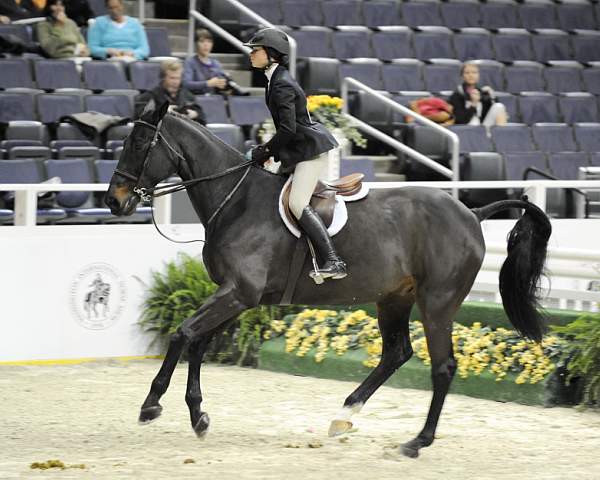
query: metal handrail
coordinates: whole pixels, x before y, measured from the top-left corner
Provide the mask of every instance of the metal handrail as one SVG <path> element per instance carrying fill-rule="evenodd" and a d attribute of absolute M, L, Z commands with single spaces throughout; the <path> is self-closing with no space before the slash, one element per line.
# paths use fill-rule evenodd
<path fill-rule="evenodd" d="M 190 11 L 189 9 L 190 18 L 188 36 L 188 56 L 193 55 L 194 48 L 194 20 L 197 20 L 232 44 L 236 48 L 246 54 L 250 52 L 249 48 L 244 46 L 242 42 L 234 36 L 203 15 L 196 11 L 196 0 L 190 0 Z M 239 11 L 249 16 L 259 24 L 267 27 L 276 28 L 273 24 L 236 0 L 221 0 L 227 2 L 233 6 Z M 294 38 L 288 35 L 290 48 L 289 61 L 289 71 L 292 77 L 296 78 L 297 48 L 297 44 Z"/>
<path fill-rule="evenodd" d="M 358 128 L 367 132 L 383 142 L 405 153 L 425 165 L 447 177 L 451 178 L 454 183 L 460 181 L 459 166 L 459 138 L 455 133 L 448 130 L 433 122 L 425 117 L 390 99 L 361 82 L 351 77 L 346 77 L 342 80 L 341 87 L 341 93 L 343 101 L 343 105 L 342 110 L 344 115 L 355 123 Z M 451 159 L 452 171 L 417 151 L 401 143 L 348 113 L 349 85 L 353 86 L 388 105 L 393 109 L 415 118 L 416 121 L 432 128 L 443 135 L 449 138 L 451 149 Z M 458 199 L 458 188 L 453 186 L 452 191 L 454 197 Z"/>

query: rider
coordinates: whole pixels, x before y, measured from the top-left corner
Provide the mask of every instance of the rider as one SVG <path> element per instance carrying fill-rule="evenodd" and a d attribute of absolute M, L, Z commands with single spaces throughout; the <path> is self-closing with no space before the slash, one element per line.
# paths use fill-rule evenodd
<path fill-rule="evenodd" d="M 322 220 L 309 204 L 313 192 L 320 177 L 327 167 L 329 150 L 337 147 L 337 143 L 329 131 L 322 125 L 312 120 L 308 111 L 305 93 L 286 69 L 289 52 L 289 41 L 286 33 L 274 28 L 265 28 L 258 31 L 245 45 L 251 47 L 250 59 L 253 68 L 263 70 L 268 81 L 265 98 L 276 128 L 276 134 L 265 144 L 256 146 L 251 152 L 252 159 L 262 166 L 272 155 L 281 163 L 283 173 L 293 173 L 289 204 L 291 211 L 325 263 L 317 272 L 325 278 L 340 279 L 346 277 L 346 264 L 335 251 L 332 241 Z"/>

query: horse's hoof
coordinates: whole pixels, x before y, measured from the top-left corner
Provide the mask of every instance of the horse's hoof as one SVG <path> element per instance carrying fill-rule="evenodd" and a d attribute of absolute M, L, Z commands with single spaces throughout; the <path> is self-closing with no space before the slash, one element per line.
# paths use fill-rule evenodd
<path fill-rule="evenodd" d="M 402 454 L 407 457 L 412 458 L 417 458 L 419 455 L 419 450 L 410 444 L 412 442 L 409 442 L 409 443 L 401 445 L 400 449 Z"/>
<path fill-rule="evenodd" d="M 196 423 L 193 427 L 194 431 L 198 438 L 204 438 L 208 432 L 208 428 L 210 423 L 209 417 L 207 413 L 202 413 L 200 417 Z"/>
<path fill-rule="evenodd" d="M 148 407 L 141 409 L 138 421 L 139 425 L 145 425 L 150 423 L 157 419 L 161 415 L 163 407 L 159 405 Z"/>
<path fill-rule="evenodd" d="M 334 437 L 349 432 L 353 426 L 352 422 L 345 420 L 333 420 L 330 425 L 328 433 L 328 437 Z"/>

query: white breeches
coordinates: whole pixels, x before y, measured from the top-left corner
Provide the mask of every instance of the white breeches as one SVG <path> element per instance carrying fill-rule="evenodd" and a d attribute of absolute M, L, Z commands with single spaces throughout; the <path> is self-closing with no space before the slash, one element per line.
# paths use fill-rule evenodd
<path fill-rule="evenodd" d="M 497 102 L 492 104 L 483 121 L 481 121 L 477 115 L 474 115 L 468 125 L 482 125 L 488 127 L 496 125 L 497 121 L 498 115 L 502 114 L 506 115 L 506 111 L 505 106 L 501 103 Z"/>
<path fill-rule="evenodd" d="M 315 158 L 298 163 L 295 168 L 293 175 L 292 183 L 289 200 L 290 210 L 297 219 L 301 217 L 303 209 L 309 205 L 311 198 L 318 181 L 326 174 L 328 163 L 328 151 Z"/>

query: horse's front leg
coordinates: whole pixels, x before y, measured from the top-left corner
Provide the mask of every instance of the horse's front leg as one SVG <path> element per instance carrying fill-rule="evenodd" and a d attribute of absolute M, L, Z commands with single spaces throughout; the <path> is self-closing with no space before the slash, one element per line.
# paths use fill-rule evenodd
<path fill-rule="evenodd" d="M 200 341 L 201 337 L 212 331 L 220 325 L 248 308 L 245 304 L 239 300 L 239 292 L 233 287 L 229 285 L 224 285 L 213 294 L 192 317 L 186 319 L 176 333 L 171 336 L 169 348 L 160 370 L 152 383 L 150 391 L 142 406 L 139 419 L 141 423 L 145 423 L 158 417 L 163 410 L 158 401 L 168 388 L 173 372 L 184 348 L 191 342 Z M 196 352 L 190 351 L 190 357 L 195 356 Z"/>

